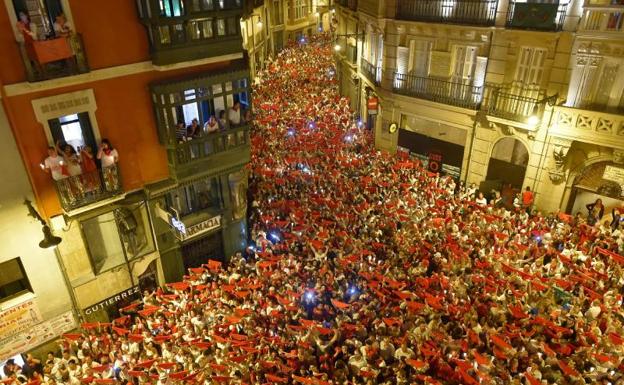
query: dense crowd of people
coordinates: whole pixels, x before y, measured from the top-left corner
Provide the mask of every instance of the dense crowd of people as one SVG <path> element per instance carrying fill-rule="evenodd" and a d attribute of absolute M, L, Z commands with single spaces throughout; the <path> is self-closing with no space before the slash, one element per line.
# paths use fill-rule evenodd
<path fill-rule="evenodd" d="M 320 37 L 289 46 L 268 66 L 255 90 L 255 131 L 252 138 L 250 205 L 253 246 L 224 263 L 209 260 L 204 266 L 191 269 L 185 280 L 144 295 L 141 303 L 124 308 L 124 315 L 109 324 L 86 323 L 80 333 L 64 334 L 61 357 L 52 354 L 37 364 L 40 370 L 29 370 L 27 379 L 52 384 L 106 383 L 115 384 L 259 384 L 274 383 L 316 385 L 341 384 L 624 384 L 623 240 L 619 230 L 599 222 L 592 226 L 579 217 L 528 212 L 521 204 L 509 210 L 502 205 L 476 202 L 479 198 L 459 190 L 452 179 L 427 172 L 414 160 L 375 151 L 370 133 L 353 119 L 348 100 L 339 96 L 329 43 Z M 12 378 L 25 377 L 17 367 Z"/>

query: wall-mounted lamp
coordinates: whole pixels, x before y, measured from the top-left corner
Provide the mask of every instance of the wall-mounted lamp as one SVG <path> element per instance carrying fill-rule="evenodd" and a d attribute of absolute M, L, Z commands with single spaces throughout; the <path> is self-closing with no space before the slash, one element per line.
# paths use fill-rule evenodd
<path fill-rule="evenodd" d="M 558 93 L 551 96 L 545 98 L 536 102 L 533 108 L 532 113 L 529 117 L 527 121 L 528 125 L 532 127 L 536 127 L 540 123 L 541 119 L 539 115 L 540 106 L 547 104 L 552 107 L 556 104 L 558 97 Z"/>
<path fill-rule="evenodd" d="M 42 225 L 42 231 L 44 236 L 43 240 L 39 242 L 39 248 L 48 248 L 56 246 L 61 243 L 62 239 L 53 235 L 49 226 L 36 210 L 33 206 L 31 200 L 25 199 L 24 203 L 27 207 L 29 213 L 28 215 L 39 221 Z"/>

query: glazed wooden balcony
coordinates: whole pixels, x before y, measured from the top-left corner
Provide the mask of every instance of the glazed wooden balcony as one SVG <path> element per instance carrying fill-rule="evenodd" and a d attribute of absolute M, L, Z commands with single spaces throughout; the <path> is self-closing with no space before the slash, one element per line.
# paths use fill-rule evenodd
<path fill-rule="evenodd" d="M 414 97 L 440 103 L 471 109 L 478 109 L 481 103 L 483 87 L 480 87 L 467 84 L 458 83 L 432 78 L 405 74 L 395 73 L 393 87 L 393 91 L 398 94 Z"/>
<path fill-rule="evenodd" d="M 154 64 L 163 65 L 214 57 L 235 54 L 243 52 L 240 20 L 243 14 L 242 0 L 227 0 L 223 1 L 203 0 L 178 0 L 182 6 L 174 12 L 169 9 L 165 10 L 161 9 L 162 1 L 154 0 L 137 0 L 137 5 L 141 22 L 146 27 L 150 44 L 150 52 Z"/>
<path fill-rule="evenodd" d="M 402 20 L 441 23 L 450 23 L 483 26 L 493 26 L 495 22 L 498 0 L 459 0 L 455 1 L 443 0 L 413 1 L 415 0 L 397 0 L 397 7 L 396 18 Z"/>
<path fill-rule="evenodd" d="M 119 170 L 117 164 L 109 167 L 104 168 L 74 176 L 71 176 L 55 181 L 56 189 L 62 208 L 67 212 L 122 194 L 123 192 Z"/>
<path fill-rule="evenodd" d="M 583 9 L 583 16 L 579 28 L 579 32 L 586 32 L 593 33 L 597 32 L 616 33 L 620 33 L 624 32 L 624 4 L 620 5 L 608 5 L 604 6 L 592 5 L 585 5 Z"/>
<path fill-rule="evenodd" d="M 618 148 L 624 148 L 624 115 L 562 106 L 556 106 L 554 109 L 553 124 L 548 132 L 556 136 L 584 142 L 593 143 L 609 147 Z"/>

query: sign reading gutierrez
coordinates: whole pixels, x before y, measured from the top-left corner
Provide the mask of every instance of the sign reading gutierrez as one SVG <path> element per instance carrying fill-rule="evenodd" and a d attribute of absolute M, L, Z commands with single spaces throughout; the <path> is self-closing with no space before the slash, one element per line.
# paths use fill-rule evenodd
<path fill-rule="evenodd" d="M 179 239 L 182 241 L 192 238 L 218 228 L 221 226 L 221 216 L 216 216 L 191 226 L 187 227 L 185 232 L 179 231 L 177 234 Z"/>

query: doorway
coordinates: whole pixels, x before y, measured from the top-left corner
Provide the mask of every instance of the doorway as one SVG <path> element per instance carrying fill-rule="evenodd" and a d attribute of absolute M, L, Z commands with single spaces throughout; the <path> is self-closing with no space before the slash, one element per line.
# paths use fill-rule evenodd
<path fill-rule="evenodd" d="M 181 249 L 184 266 L 184 271 L 188 271 L 189 268 L 201 267 L 201 265 L 207 263 L 208 259 L 224 261 L 224 256 L 221 232 L 219 231 L 194 241 L 191 241 L 183 245 Z"/>
<path fill-rule="evenodd" d="M 486 178 L 487 182 L 501 186 L 509 184 L 516 189 L 521 189 L 523 184 L 529 159 L 529 154 L 525 145 L 517 139 L 510 137 L 506 137 L 501 139 L 494 145 L 488 166 L 488 170 Z"/>

